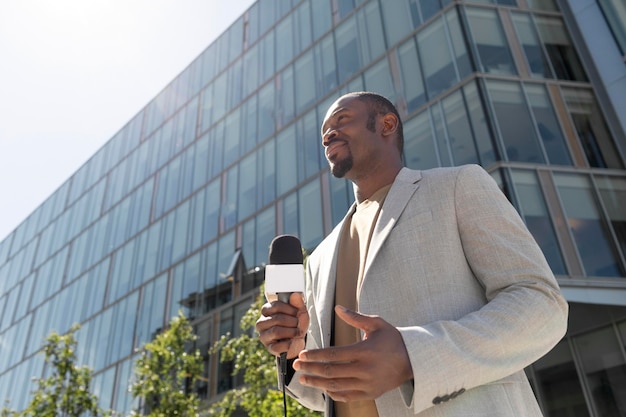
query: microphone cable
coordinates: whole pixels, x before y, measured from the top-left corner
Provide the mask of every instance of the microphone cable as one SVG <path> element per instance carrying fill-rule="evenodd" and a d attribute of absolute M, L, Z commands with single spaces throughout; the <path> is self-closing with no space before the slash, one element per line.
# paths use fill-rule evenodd
<path fill-rule="evenodd" d="M 283 402 L 284 413 L 284 417 L 288 417 L 287 411 L 286 390 L 285 385 L 286 387 L 287 369 L 287 363 L 286 352 L 281 354 L 279 359 L 280 371 L 281 373 Z"/>

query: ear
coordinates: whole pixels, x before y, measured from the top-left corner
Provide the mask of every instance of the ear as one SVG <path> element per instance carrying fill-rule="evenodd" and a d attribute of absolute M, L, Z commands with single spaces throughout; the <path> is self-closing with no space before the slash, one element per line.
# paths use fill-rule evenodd
<path fill-rule="evenodd" d="M 395 114 L 391 113 L 388 113 L 382 116 L 382 135 L 387 137 L 396 133 L 399 123 L 399 121 Z"/>

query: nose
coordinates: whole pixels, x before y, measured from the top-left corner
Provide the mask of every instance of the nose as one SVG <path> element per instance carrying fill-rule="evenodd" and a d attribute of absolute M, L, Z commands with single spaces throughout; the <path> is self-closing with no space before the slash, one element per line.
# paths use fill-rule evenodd
<path fill-rule="evenodd" d="M 337 135 L 337 131 L 330 127 L 322 134 L 322 143 L 324 147 L 327 147 Z"/>

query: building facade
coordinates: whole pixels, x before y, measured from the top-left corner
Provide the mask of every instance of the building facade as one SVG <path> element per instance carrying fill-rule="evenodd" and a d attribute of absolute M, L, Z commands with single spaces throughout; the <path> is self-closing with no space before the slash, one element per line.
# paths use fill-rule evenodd
<path fill-rule="evenodd" d="M 208 349 L 225 332 L 239 333 L 238 321 L 248 308 L 263 277 L 269 242 L 276 234 L 295 233 L 310 252 L 345 214 L 353 199 L 350 183 L 330 177 L 320 144 L 319 127 L 327 106 L 345 91 L 372 90 L 388 96 L 398 107 L 405 125 L 405 163 L 415 169 L 477 163 L 491 173 L 522 216 L 544 252 L 571 306 L 569 332 L 554 350 L 526 370 L 546 416 L 625 416 L 626 410 L 626 9 L 621 0 L 258 0 L 250 8 L 0 244 L 0 399 L 10 399 L 10 407 L 21 410 L 29 399 L 30 379 L 44 372 L 43 356 L 37 353 L 50 330 L 66 332 L 75 321 L 83 326 L 77 334 L 80 361 L 95 370 L 95 389 L 104 407 L 126 412 L 133 406 L 127 389 L 137 348 L 152 338 L 181 309 L 193 320 L 205 358 L 205 382 L 197 390 L 208 402 L 239 383 Z"/>

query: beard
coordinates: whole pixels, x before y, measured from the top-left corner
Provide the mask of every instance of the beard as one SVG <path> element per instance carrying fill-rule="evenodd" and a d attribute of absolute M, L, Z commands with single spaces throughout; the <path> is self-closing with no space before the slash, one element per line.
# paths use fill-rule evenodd
<path fill-rule="evenodd" d="M 330 171 L 333 176 L 337 178 L 343 178 L 347 173 L 347 172 L 351 170 L 353 166 L 353 158 L 351 154 L 349 154 L 344 158 L 330 163 Z"/>

